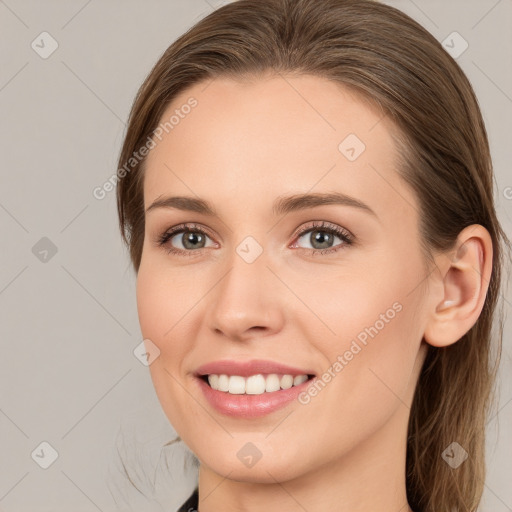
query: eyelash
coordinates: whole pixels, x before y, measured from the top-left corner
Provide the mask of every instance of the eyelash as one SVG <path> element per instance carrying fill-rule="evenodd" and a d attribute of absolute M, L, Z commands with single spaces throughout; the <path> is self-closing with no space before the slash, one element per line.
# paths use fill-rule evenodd
<path fill-rule="evenodd" d="M 337 245 L 327 249 L 313 249 L 298 247 L 299 250 L 304 250 L 314 254 L 326 254 L 336 252 L 353 244 L 354 238 L 352 234 L 345 229 L 330 223 L 323 221 L 313 221 L 310 225 L 306 226 L 296 233 L 294 239 L 298 239 L 310 231 L 323 231 L 334 235 L 340 238 L 343 243 Z M 178 225 L 160 235 L 157 240 L 157 245 L 163 247 L 176 235 L 182 233 L 198 232 L 211 238 L 209 233 L 197 224 L 188 223 Z M 173 247 L 167 247 L 165 250 L 170 254 L 182 256 L 194 256 L 201 252 L 203 248 L 195 250 L 187 250 L 177 249 Z"/>

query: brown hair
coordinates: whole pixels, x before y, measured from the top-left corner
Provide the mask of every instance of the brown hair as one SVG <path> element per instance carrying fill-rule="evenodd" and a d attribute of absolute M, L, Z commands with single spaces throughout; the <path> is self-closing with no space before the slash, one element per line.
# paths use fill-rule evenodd
<path fill-rule="evenodd" d="M 220 76 L 238 78 L 261 75 L 265 72 L 315 75 L 337 82 L 362 95 L 383 110 L 399 130 L 401 142 L 396 145 L 404 164 L 397 170 L 418 197 L 423 249 L 429 260 L 433 250 L 451 252 L 461 229 L 473 224 L 481 224 L 489 231 L 493 245 L 493 269 L 483 310 L 475 325 L 456 343 L 444 348 L 429 347 L 415 393 L 410 414 L 407 445 L 406 482 L 409 503 L 416 512 L 474 511 L 480 502 L 485 478 L 485 426 L 491 405 L 503 331 L 503 309 L 496 307 L 500 294 L 504 243 L 510 250 L 510 243 L 500 225 L 494 207 L 492 165 L 486 131 L 474 92 L 466 76 L 437 40 L 419 24 L 397 9 L 369 0 L 238 0 L 219 9 L 197 23 L 166 50 L 141 86 L 131 110 L 127 132 L 119 159 L 120 169 L 154 132 L 170 102 L 181 92 L 193 84 Z M 144 238 L 143 159 L 119 181 L 117 188 L 118 212 L 122 236 L 129 249 L 135 272 L 139 268 Z M 440 455 L 453 441 L 459 443 L 469 454 L 468 461 L 453 470 Z M 495 340 L 496 356 L 492 357 L 492 317 L 499 308 L 500 314 Z"/>

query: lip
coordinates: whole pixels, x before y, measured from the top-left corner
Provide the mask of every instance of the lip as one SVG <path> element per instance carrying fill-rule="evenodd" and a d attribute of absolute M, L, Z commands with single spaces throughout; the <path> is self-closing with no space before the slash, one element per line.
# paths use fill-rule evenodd
<path fill-rule="evenodd" d="M 246 377 L 258 374 L 288 374 L 294 376 L 305 374 L 308 375 L 316 374 L 310 369 L 302 369 L 267 360 L 253 360 L 247 361 L 225 360 L 220 360 L 214 362 L 208 363 L 201 366 L 196 370 L 196 376 L 202 376 L 212 374 L 219 374 L 236 375 Z"/>
<path fill-rule="evenodd" d="M 314 379 L 315 373 L 309 369 L 298 368 L 267 360 L 238 361 L 234 360 L 220 360 L 202 365 L 196 370 L 195 379 L 207 401 L 217 412 L 229 416 L 250 419 L 264 416 L 287 406 L 297 399 L 298 395 L 305 390 Z M 314 377 L 296 386 L 269 393 L 265 393 L 258 395 L 243 394 L 237 395 L 215 390 L 205 381 L 204 377 L 211 374 L 217 374 L 236 375 L 244 377 L 259 374 L 276 374 L 281 375 L 286 374 L 294 376 L 306 374 Z"/>
<path fill-rule="evenodd" d="M 198 384 L 202 392 L 209 403 L 215 410 L 224 415 L 241 418 L 250 419 L 257 418 L 271 413 L 285 407 L 298 398 L 298 395 L 306 389 L 314 380 L 314 378 L 306 381 L 299 385 L 273 392 L 256 395 L 241 394 L 239 395 L 231 394 L 213 389 L 200 376 L 196 376 L 195 380 Z"/>

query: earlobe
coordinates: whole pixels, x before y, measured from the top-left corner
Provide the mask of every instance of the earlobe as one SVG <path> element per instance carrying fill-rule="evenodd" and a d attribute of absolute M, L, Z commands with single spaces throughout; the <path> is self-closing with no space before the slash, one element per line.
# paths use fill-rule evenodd
<path fill-rule="evenodd" d="M 455 255 L 443 254 L 439 255 L 436 262 L 439 271 L 431 276 L 437 282 L 430 288 L 436 292 L 432 294 L 432 306 L 425 329 L 424 338 L 427 343 L 433 346 L 440 347 L 448 346 L 456 342 L 464 336 L 476 323 L 484 305 L 492 270 L 492 240 L 487 230 L 482 225 L 471 225 L 462 230 L 457 239 Z"/>

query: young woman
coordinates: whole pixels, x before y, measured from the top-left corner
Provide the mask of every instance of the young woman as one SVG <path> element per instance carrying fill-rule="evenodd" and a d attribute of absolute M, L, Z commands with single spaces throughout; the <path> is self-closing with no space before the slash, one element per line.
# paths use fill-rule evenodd
<path fill-rule="evenodd" d="M 162 408 L 180 438 L 199 461 L 198 488 L 180 510 L 223 511 L 474 511 L 480 502 L 485 478 L 484 431 L 498 359 L 501 335 L 490 337 L 499 298 L 504 250 L 510 244 L 498 222 L 493 201 L 493 173 L 485 127 L 472 87 L 456 62 L 424 28 L 397 9 L 369 0 L 238 0 L 204 18 L 168 48 L 151 71 L 135 99 L 119 161 L 118 208 L 121 231 L 137 275 L 137 300 L 140 324 L 151 363 L 150 372 Z"/>

